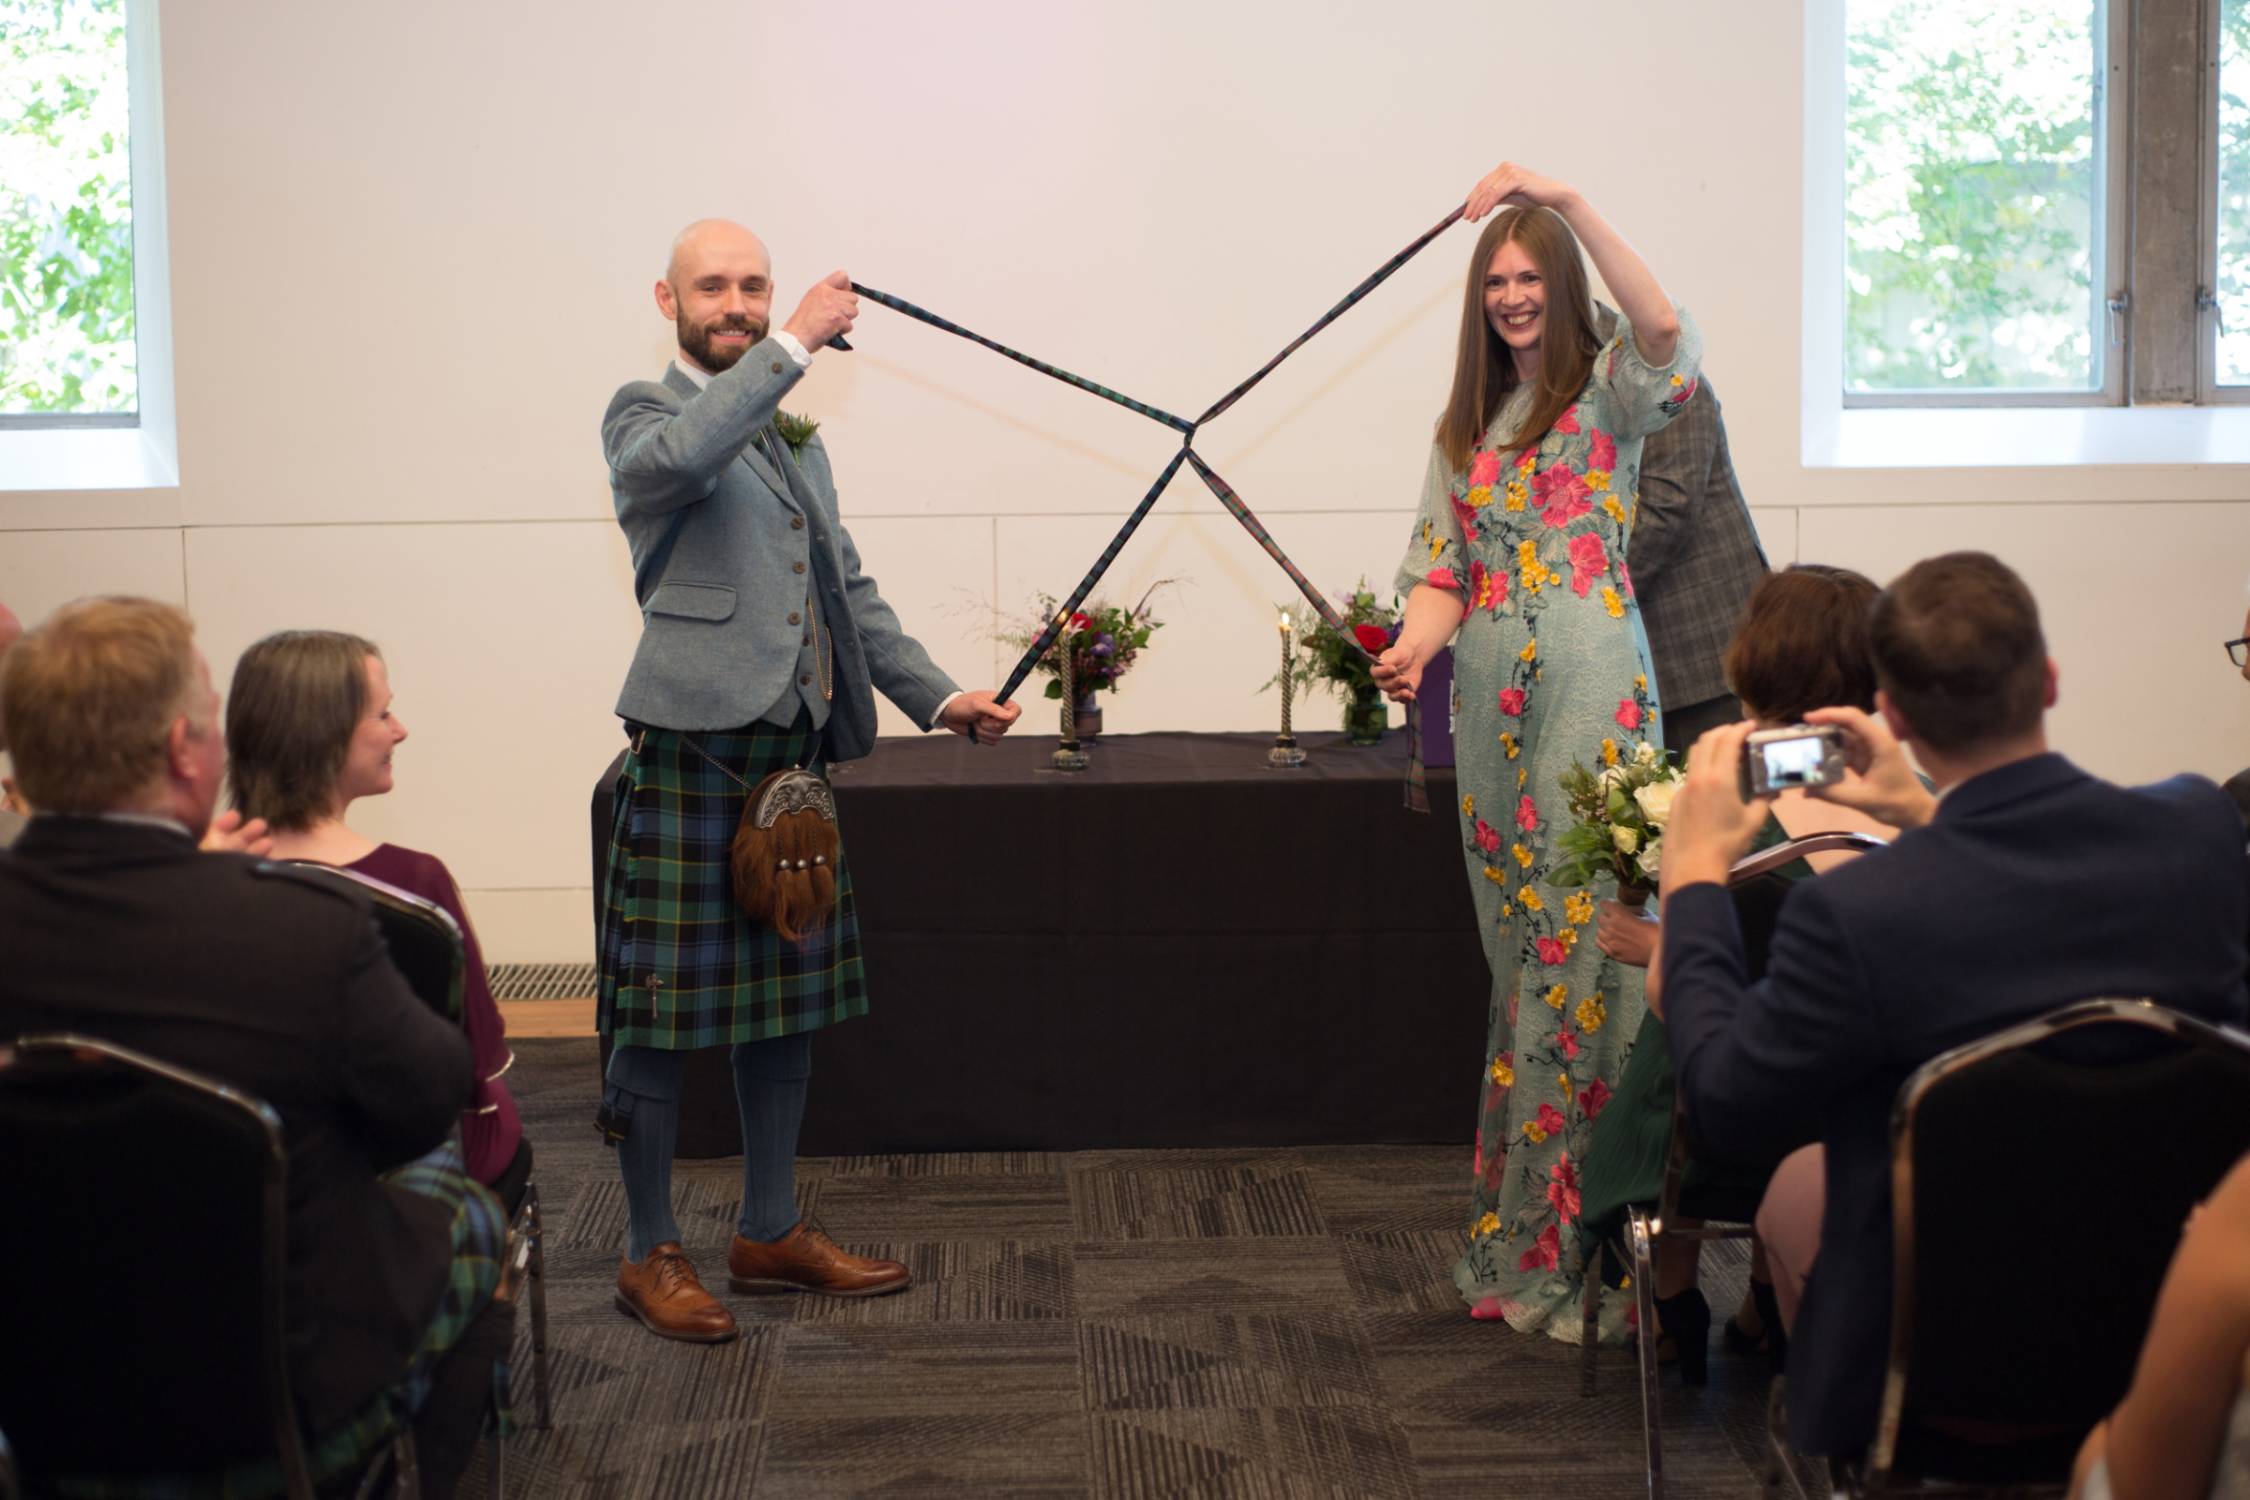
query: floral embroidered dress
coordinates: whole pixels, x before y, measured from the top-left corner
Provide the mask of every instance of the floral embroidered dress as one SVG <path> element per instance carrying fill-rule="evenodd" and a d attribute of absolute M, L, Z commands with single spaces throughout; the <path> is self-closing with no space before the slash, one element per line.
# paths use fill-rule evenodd
<path fill-rule="evenodd" d="M 1574 763 L 1609 764 L 1660 738 L 1646 641 L 1625 561 L 1643 437 L 1674 416 L 1694 393 L 1701 341 L 1685 314 L 1671 367 L 1649 368 L 1622 319 L 1578 399 L 1532 448 L 1499 450 L 1528 412 L 1533 391 L 1520 386 L 1503 405 L 1463 474 L 1434 451 L 1399 590 L 1425 582 L 1461 592 L 1466 613 L 1455 646 L 1455 738 L 1466 866 L 1492 977 L 1488 1045 L 1481 1071 L 1467 1251 L 1453 1269 L 1457 1287 L 1478 1313 L 1576 1341 L 1582 1269 L 1579 1173 L 1593 1121 L 1609 1098 L 1644 1010 L 1641 972 L 1603 957 L 1592 936 L 1597 889 L 1556 889 L 1545 882 L 1570 819 L 1558 778 Z M 1620 1334 L 1624 1299 L 1611 1299 L 1604 1332 Z"/>

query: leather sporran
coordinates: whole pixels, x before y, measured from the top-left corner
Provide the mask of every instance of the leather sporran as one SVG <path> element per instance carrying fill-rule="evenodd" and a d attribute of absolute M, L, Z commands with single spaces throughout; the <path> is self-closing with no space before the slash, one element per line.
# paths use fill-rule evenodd
<path fill-rule="evenodd" d="M 794 943 L 826 925 L 837 901 L 836 868 L 840 850 L 832 791 L 825 777 L 809 770 L 787 769 L 766 776 L 750 794 L 731 845 L 731 864 L 736 902 L 747 915 Z"/>

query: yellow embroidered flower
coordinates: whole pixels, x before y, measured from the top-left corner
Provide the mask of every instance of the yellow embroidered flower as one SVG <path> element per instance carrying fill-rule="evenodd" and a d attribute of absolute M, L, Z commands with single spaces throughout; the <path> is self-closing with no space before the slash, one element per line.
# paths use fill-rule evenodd
<path fill-rule="evenodd" d="M 1589 489 L 1596 492 L 1608 491 L 1611 483 L 1611 471 L 1591 468 L 1584 472 L 1583 479 Z"/>
<path fill-rule="evenodd" d="M 1542 998 L 1550 1008 L 1560 1011 L 1567 1001 L 1567 988 L 1565 984 L 1558 983 L 1551 987 Z"/>
<path fill-rule="evenodd" d="M 1598 1032 L 1606 1021 L 1606 1007 L 1600 995 L 1592 995 L 1581 1001 L 1574 1012 L 1582 1033 L 1589 1035 Z"/>
<path fill-rule="evenodd" d="M 1685 383 L 1683 377 L 1677 374 L 1673 374 L 1670 379 L 1670 387 L 1676 390 L 1682 388 Z"/>
<path fill-rule="evenodd" d="M 1544 901 L 1536 889 L 1528 885 L 1524 885 L 1517 891 L 1517 900 L 1526 910 L 1535 912 L 1544 911 Z"/>
<path fill-rule="evenodd" d="M 1626 511 L 1615 495 L 1611 494 L 1604 497 L 1601 509 L 1622 527 L 1627 521 Z"/>
<path fill-rule="evenodd" d="M 1619 764 L 1620 754 L 1616 741 L 1612 738 L 1604 738 L 1601 743 L 1601 751 L 1602 761 L 1605 766 L 1615 766 Z"/>
<path fill-rule="evenodd" d="M 1636 674 L 1636 689 L 1645 691 L 1647 687 L 1647 679 L 1645 674 Z"/>
<path fill-rule="evenodd" d="M 1614 587 L 1605 585 L 1602 589 L 1602 597 L 1605 609 L 1612 618 L 1623 618 L 1625 614 L 1623 601 Z"/>
<path fill-rule="evenodd" d="M 1567 1099 L 1572 1093 L 1572 1083 L 1567 1073 L 1561 1073 L 1557 1075 L 1559 1088 Z"/>
<path fill-rule="evenodd" d="M 1522 472 L 1529 473 L 1536 467 L 1536 448 L 1526 448 L 1519 457 L 1517 466 Z"/>
<path fill-rule="evenodd" d="M 1507 482 L 1504 492 L 1504 509 L 1510 512 L 1520 512 L 1526 509 L 1528 498 L 1528 489 L 1522 481 L 1512 479 Z"/>
<path fill-rule="evenodd" d="M 1516 758 L 1520 752 L 1520 746 L 1512 734 L 1504 732 L 1500 735 L 1500 742 L 1507 758 L 1512 759 Z"/>
<path fill-rule="evenodd" d="M 1561 942 L 1567 951 L 1572 949 L 1578 939 L 1579 934 L 1577 929 L 1566 925 L 1560 928 L 1556 933 L 1557 940 Z"/>
<path fill-rule="evenodd" d="M 1525 1121 L 1522 1127 L 1523 1133 L 1528 1140 L 1534 1144 L 1543 1143 L 1548 1137 L 1548 1132 L 1537 1119 Z"/>
<path fill-rule="evenodd" d="M 1505 884 L 1506 876 L 1502 870 L 1489 864 L 1483 867 L 1484 877 L 1496 884 Z"/>
<path fill-rule="evenodd" d="M 1514 914 L 1512 905 L 1504 901 L 1500 909 L 1500 914 L 1503 918 L 1510 917 Z"/>
<path fill-rule="evenodd" d="M 1535 638 L 1527 642 L 1526 646 L 1519 652 L 1519 660 L 1528 663 L 1536 659 L 1537 642 Z"/>
<path fill-rule="evenodd" d="M 1512 1087 L 1515 1080 L 1514 1072 L 1509 1063 L 1501 1058 L 1495 1057 L 1490 1068 L 1490 1079 L 1496 1085 L 1502 1087 Z"/>
<path fill-rule="evenodd" d="M 1565 912 L 1567 920 L 1573 925 L 1582 925 L 1594 919 L 1595 903 L 1589 892 L 1580 890 L 1565 898 Z"/>
<path fill-rule="evenodd" d="M 1533 862 L 1533 854 L 1529 849 L 1520 844 L 1513 844 L 1510 849 L 1520 866 L 1528 869 Z"/>
<path fill-rule="evenodd" d="M 1429 550 L 1429 555 L 1432 562 L 1436 561 L 1442 553 L 1446 544 L 1445 539 L 1436 537 L 1430 539 Z"/>
<path fill-rule="evenodd" d="M 1527 772 L 1525 768 L 1519 767 L 1517 785 L 1519 792 L 1523 789 L 1527 781 Z"/>
<path fill-rule="evenodd" d="M 1474 816 L 1475 800 L 1473 794 L 1464 794 L 1461 804 L 1463 816 Z"/>
<path fill-rule="evenodd" d="M 1488 1237 L 1500 1228 L 1500 1220 L 1495 1213 L 1487 1212 L 1476 1222 L 1473 1232 L 1477 1237 Z"/>
<path fill-rule="evenodd" d="M 1470 489 L 1467 494 L 1467 503 L 1474 509 L 1481 509 L 1491 503 L 1492 493 L 1490 486 L 1477 486 Z"/>
<path fill-rule="evenodd" d="M 1536 540 L 1526 539 L 1519 544 L 1519 565 L 1528 570 L 1538 565 L 1538 545 Z"/>

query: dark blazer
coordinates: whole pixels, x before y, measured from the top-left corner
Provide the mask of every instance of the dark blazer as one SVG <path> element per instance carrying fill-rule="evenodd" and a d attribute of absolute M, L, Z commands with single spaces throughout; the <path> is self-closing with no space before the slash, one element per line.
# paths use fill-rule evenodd
<path fill-rule="evenodd" d="M 410 1160 L 443 1141 L 470 1095 L 473 1068 L 464 1036 L 417 1001 L 390 963 L 365 896 L 250 857 L 201 854 L 181 831 L 97 818 L 36 817 L 0 864 L 0 1037 L 67 1029 L 115 1042 L 237 1086 L 270 1104 L 283 1120 L 287 1165 L 290 1369 L 302 1419 L 315 1431 L 334 1425 L 403 1373 L 437 1307 L 452 1256 L 449 1217 L 431 1198 L 381 1184 L 375 1174 Z M 168 1225 L 147 1225 L 152 1266 L 161 1266 Z"/>
<path fill-rule="evenodd" d="M 1931 824 L 1792 890 L 1782 909 L 1765 980 L 1747 988 L 1732 904 L 1721 887 L 1705 883 L 1665 893 L 1663 966 L 1665 1011 L 1681 1092 L 1698 1138 L 1719 1154 L 1771 1148 L 1812 1118 L 1826 1147 L 1826 1198 L 1819 1253 L 1790 1344 L 1789 1416 L 1792 1439 L 1806 1453 L 1856 1454 L 1872 1439 L 1889 1343 L 1892 1283 L 1889 1117 L 1898 1088 L 1919 1065 L 1942 1052 L 2083 998 L 2146 997 L 2185 1013 L 2238 1025 L 2245 1020 L 2245 932 L 2250 923 L 2250 873 L 2239 818 L 2215 785 L 2194 776 L 2129 790 L 2090 777 L 2052 753 L 1999 767 L 1950 789 Z"/>
<path fill-rule="evenodd" d="M 903 627 L 866 573 L 841 518 L 825 446 L 816 434 L 793 459 L 775 442 L 758 442 L 802 373 L 784 349 L 763 339 L 701 390 L 674 364 L 660 381 L 636 381 L 618 390 L 605 413 L 601 432 L 616 514 L 630 546 L 644 627 L 616 711 L 631 722 L 684 731 L 734 729 L 766 716 L 787 725 L 801 697 L 825 729 L 829 760 L 849 760 L 872 750 L 876 725 L 873 690 L 881 690 L 923 730 L 956 686 Z M 834 701 L 802 687 L 819 679 L 807 599 L 817 591 L 814 610 L 834 641 Z"/>

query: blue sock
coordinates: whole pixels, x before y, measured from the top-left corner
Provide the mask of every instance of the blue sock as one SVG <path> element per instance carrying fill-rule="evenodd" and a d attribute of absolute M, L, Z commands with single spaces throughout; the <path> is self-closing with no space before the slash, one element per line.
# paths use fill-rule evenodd
<path fill-rule="evenodd" d="M 680 1231 L 673 1214 L 670 1194 L 672 1165 L 678 1131 L 681 1052 L 623 1045 L 614 1049 L 606 1075 L 605 1104 L 612 1112 L 630 1119 L 624 1140 L 616 1144 L 629 1214 L 627 1257 L 634 1262 L 644 1261 L 656 1245 L 680 1240 Z"/>
<path fill-rule="evenodd" d="M 743 1135 L 744 1163 L 743 1204 L 736 1231 L 746 1239 L 769 1243 L 789 1235 L 799 1220 L 795 1192 L 795 1160 L 810 1071 L 811 1032 L 800 1032 L 765 1041 L 735 1044 L 731 1058 Z"/>

